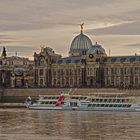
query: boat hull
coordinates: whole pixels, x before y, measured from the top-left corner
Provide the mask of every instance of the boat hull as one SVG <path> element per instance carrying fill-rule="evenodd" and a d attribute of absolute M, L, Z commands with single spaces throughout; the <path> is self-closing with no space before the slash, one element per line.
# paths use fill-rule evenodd
<path fill-rule="evenodd" d="M 108 108 L 110 107 L 106 108 L 105 107 L 103 108 L 96 107 L 94 108 L 87 108 L 73 107 L 48 107 L 44 106 L 46 107 L 38 106 L 29 106 L 28 108 L 31 110 L 60 110 L 64 111 L 62 110 L 67 111 L 65 110 L 70 111 L 116 111 L 131 112 L 140 112 L 140 109 L 136 108 Z"/>

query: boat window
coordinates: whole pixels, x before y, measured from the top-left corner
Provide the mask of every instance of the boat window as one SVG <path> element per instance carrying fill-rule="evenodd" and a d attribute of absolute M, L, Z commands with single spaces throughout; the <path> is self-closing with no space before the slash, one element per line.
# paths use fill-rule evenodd
<path fill-rule="evenodd" d="M 51 99 L 51 97 L 48 97 L 48 99 Z"/>
<path fill-rule="evenodd" d="M 44 102 L 44 104 L 48 104 L 48 102 Z"/>
<path fill-rule="evenodd" d="M 92 107 L 96 107 L 96 104 L 92 104 Z"/>
<path fill-rule="evenodd" d="M 129 105 L 128 103 L 127 107 L 131 107 L 130 103 Z"/>
<path fill-rule="evenodd" d="M 53 99 L 55 99 L 54 95 L 52 98 Z"/>
<path fill-rule="evenodd" d="M 95 104 L 95 107 L 98 107 L 98 104 Z"/>
<path fill-rule="evenodd" d="M 107 99 L 104 99 L 104 102 L 107 102 Z"/>
<path fill-rule="evenodd" d="M 126 99 L 122 99 L 122 102 L 126 101 L 124 100 Z"/>
<path fill-rule="evenodd" d="M 88 104 L 88 107 L 92 107 L 92 104 Z"/>
<path fill-rule="evenodd" d="M 47 99 L 49 97 L 44 97 L 44 99 Z"/>
<path fill-rule="evenodd" d="M 109 107 L 113 107 L 113 104 L 110 104 Z"/>
<path fill-rule="evenodd" d="M 95 102 L 95 99 L 92 99 L 92 102 Z"/>
<path fill-rule="evenodd" d="M 77 102 L 70 102 L 70 106 L 75 107 L 77 106 Z"/>
<path fill-rule="evenodd" d="M 96 99 L 96 102 L 99 102 L 99 99 Z"/>
<path fill-rule="evenodd" d="M 118 104 L 118 107 L 122 107 L 122 104 Z"/>
<path fill-rule="evenodd" d="M 86 98 L 84 97 L 80 97 L 81 100 L 84 100 Z"/>
<path fill-rule="evenodd" d="M 101 104 L 101 107 L 104 107 L 105 105 L 106 104 Z"/>
<path fill-rule="evenodd" d="M 117 107 L 117 104 L 114 104 L 114 107 Z"/>
<path fill-rule="evenodd" d="M 114 104 L 116 101 L 116 99 L 113 99 Z"/>
<path fill-rule="evenodd" d="M 117 99 L 118 104 L 120 101 L 120 99 Z"/>
<path fill-rule="evenodd" d="M 61 102 L 62 105 L 64 105 L 64 102 Z"/>
<path fill-rule="evenodd" d="M 100 99 L 100 102 L 104 101 L 102 100 L 104 99 Z"/>
<path fill-rule="evenodd" d="M 104 107 L 108 107 L 110 105 L 106 104 L 105 105 Z"/>
<path fill-rule="evenodd" d="M 111 102 L 112 100 L 113 99 L 109 99 L 108 102 Z"/>
<path fill-rule="evenodd" d="M 96 107 L 100 107 L 100 104 L 96 104 Z"/>
<path fill-rule="evenodd" d="M 96 106 L 94 107 L 97 107 L 97 104 L 92 104 Z"/>
<path fill-rule="evenodd" d="M 59 99 L 59 97 L 56 97 L 56 99 Z"/>
<path fill-rule="evenodd" d="M 126 102 L 129 102 L 131 100 L 127 99 L 126 98 Z"/>
<path fill-rule="evenodd" d="M 122 107 L 127 107 L 127 105 L 123 104 Z"/>

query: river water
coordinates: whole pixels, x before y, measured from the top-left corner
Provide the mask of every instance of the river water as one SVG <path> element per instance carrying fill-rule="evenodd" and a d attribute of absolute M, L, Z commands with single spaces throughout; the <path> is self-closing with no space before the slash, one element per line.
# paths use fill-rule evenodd
<path fill-rule="evenodd" d="M 0 140 L 140 140 L 140 112 L 98 112 L 78 111 L 42 111 L 23 109 L 0 109 Z"/>

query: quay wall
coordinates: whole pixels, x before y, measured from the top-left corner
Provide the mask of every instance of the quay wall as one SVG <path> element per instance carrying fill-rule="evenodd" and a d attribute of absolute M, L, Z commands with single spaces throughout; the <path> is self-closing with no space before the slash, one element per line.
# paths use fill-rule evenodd
<path fill-rule="evenodd" d="M 122 90 L 114 88 L 99 88 L 101 89 L 93 88 L 79 88 L 75 89 L 63 88 L 35 88 L 17 89 L 11 88 L 13 89 L 0 89 L 0 103 L 23 103 L 29 95 L 34 100 L 38 98 L 38 95 L 57 95 L 61 93 L 61 92 L 65 93 L 69 93 L 70 91 L 70 94 L 81 95 L 99 94 L 118 94 L 123 93 L 131 95 L 140 95 L 140 89 L 130 90 L 130 89 L 125 90 L 127 89 L 123 90 L 125 89 Z"/>

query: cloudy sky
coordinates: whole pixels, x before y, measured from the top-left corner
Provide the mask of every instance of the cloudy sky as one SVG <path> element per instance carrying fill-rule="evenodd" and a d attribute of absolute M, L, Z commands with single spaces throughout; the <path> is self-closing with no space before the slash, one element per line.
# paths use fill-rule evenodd
<path fill-rule="evenodd" d="M 63 56 L 67 56 L 72 39 L 80 32 L 80 28 L 79 24 L 83 22 L 85 23 L 84 32 L 92 39 L 93 45 L 96 41 L 100 44 L 106 49 L 107 55 L 110 47 L 111 55 L 133 55 L 140 51 L 140 0 L 76 0 L 0 0 L 0 51 L 2 50 L 2 46 L 6 46 L 9 55 L 15 55 L 16 51 L 20 56 L 29 57 L 32 59 L 33 52 L 39 52 L 41 44 L 52 47 L 56 53 L 62 54 Z"/>

